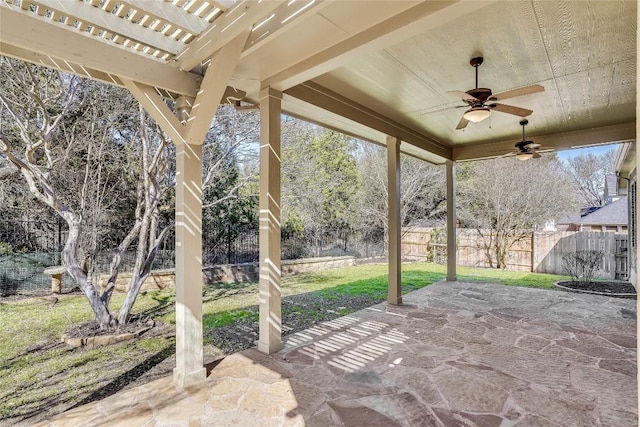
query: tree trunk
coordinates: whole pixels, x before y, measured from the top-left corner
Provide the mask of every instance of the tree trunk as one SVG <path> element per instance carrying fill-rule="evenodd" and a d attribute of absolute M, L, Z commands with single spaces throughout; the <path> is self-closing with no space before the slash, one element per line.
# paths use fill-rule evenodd
<path fill-rule="evenodd" d="M 100 298 L 99 294 L 87 275 L 79 263 L 76 256 L 80 229 L 80 221 L 75 214 L 67 210 L 62 210 L 57 212 L 64 218 L 68 225 L 69 231 L 62 253 L 63 262 L 68 272 L 84 293 L 89 303 L 102 330 L 110 328 L 113 319 L 107 307 Z"/>
<path fill-rule="evenodd" d="M 112 259 L 110 266 L 110 275 L 107 282 L 106 288 L 101 298 L 105 306 L 109 306 L 110 299 L 113 293 L 116 284 L 122 257 L 134 239 L 138 236 L 141 223 L 137 220 L 133 227 L 125 238 L 119 245 Z"/>
<path fill-rule="evenodd" d="M 156 255 L 158 247 L 160 246 L 173 226 L 172 224 L 163 230 L 153 244 L 144 262 L 133 276 L 127 296 L 124 301 L 118 316 L 118 320 L 120 324 L 125 323 L 133 306 L 142 285 L 151 272 L 152 265 Z M 137 263 L 136 261 L 136 267 L 138 267 Z"/>

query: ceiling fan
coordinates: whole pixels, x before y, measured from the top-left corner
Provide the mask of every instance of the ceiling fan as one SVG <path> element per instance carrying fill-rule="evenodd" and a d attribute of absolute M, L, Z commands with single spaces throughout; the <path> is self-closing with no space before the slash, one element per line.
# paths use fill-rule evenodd
<path fill-rule="evenodd" d="M 516 149 L 515 152 L 509 154 L 506 156 L 514 155 L 519 160 L 524 161 L 533 158 L 540 158 L 541 156 L 536 150 L 540 148 L 540 144 L 535 143 L 530 140 L 526 140 L 525 135 L 525 127 L 528 123 L 528 119 L 524 119 L 519 122 L 522 127 L 522 141 L 517 142 L 515 145 Z"/>
<path fill-rule="evenodd" d="M 492 93 L 491 88 L 478 88 L 478 68 L 483 62 L 483 57 L 475 57 L 470 60 L 470 65 L 475 68 L 475 88 L 465 92 L 461 91 L 448 91 L 448 93 L 458 96 L 472 108 L 465 112 L 456 129 L 463 129 L 467 126 L 469 122 L 479 122 L 490 116 L 492 110 L 494 110 L 522 117 L 530 115 L 533 111 L 528 109 L 518 107 L 494 102 L 509 98 L 540 92 L 544 91 L 544 87 L 540 85 L 533 85 L 496 94 Z"/>

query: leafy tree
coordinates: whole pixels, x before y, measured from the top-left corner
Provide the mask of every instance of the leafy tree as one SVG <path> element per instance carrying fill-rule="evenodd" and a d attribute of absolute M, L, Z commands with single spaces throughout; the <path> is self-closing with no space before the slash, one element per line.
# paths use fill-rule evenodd
<path fill-rule="evenodd" d="M 357 193 L 361 185 L 354 152 L 354 144 L 351 138 L 343 134 L 294 121 L 286 123 L 283 137 L 282 160 L 282 190 L 284 226 L 295 229 L 297 224 L 305 224 L 305 231 L 320 239 L 325 231 L 345 232 L 354 226 L 358 214 L 354 210 Z"/>
<path fill-rule="evenodd" d="M 203 203 L 203 223 L 205 230 L 203 237 L 203 245 L 211 253 L 220 253 L 214 248 L 220 248 L 229 243 L 242 233 L 258 227 L 258 188 L 257 184 L 258 166 L 259 119 L 258 113 L 251 111 L 239 112 L 229 105 L 220 105 L 204 144 Z M 209 258 L 206 262 L 228 262 L 215 258 Z"/>
<path fill-rule="evenodd" d="M 458 177 L 460 194 L 458 198 L 459 212 L 463 223 L 475 227 L 484 239 L 484 249 L 490 267 L 506 268 L 508 252 L 514 244 L 524 238 L 534 228 L 572 212 L 576 206 L 572 184 L 555 156 L 544 155 L 539 159 L 522 162 L 513 158 L 502 158 L 461 164 Z"/>
<path fill-rule="evenodd" d="M 203 207 L 205 217 L 211 226 L 220 230 L 231 228 L 232 230 L 248 225 L 257 226 L 257 190 L 259 127 L 259 116 L 254 112 L 237 112 L 232 106 L 222 105 L 218 110 L 213 124 L 204 143 Z M 255 191 L 247 191 L 254 187 Z"/>
<path fill-rule="evenodd" d="M 615 149 L 611 149 L 600 155 L 595 155 L 591 153 L 584 154 L 569 158 L 564 164 L 564 168 L 574 182 L 580 195 L 581 201 L 585 206 L 595 206 L 600 207 L 606 205 L 606 199 L 604 194 L 605 178 L 606 176 L 614 173 L 615 163 Z"/>

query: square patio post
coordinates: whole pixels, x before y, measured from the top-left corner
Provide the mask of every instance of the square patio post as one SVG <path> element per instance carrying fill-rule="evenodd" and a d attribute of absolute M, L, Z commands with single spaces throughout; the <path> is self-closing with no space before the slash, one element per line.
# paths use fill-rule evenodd
<path fill-rule="evenodd" d="M 202 298 L 203 279 L 202 274 L 202 145 L 183 143 L 176 145 L 176 284 L 176 367 L 174 371 L 174 380 L 178 385 L 185 386 L 199 382 L 206 378 L 206 370 L 203 366 Z"/>
<path fill-rule="evenodd" d="M 457 248 L 456 239 L 457 223 L 456 200 L 456 162 L 447 159 L 446 164 L 446 179 L 447 191 L 446 195 L 447 205 L 447 281 L 457 281 L 456 268 L 456 252 Z"/>
<path fill-rule="evenodd" d="M 281 236 L 280 177 L 281 129 L 281 107 L 282 93 L 268 87 L 261 90 L 260 95 L 260 173 L 259 222 L 260 226 L 259 235 L 260 258 L 259 273 L 259 333 L 258 350 L 268 354 L 280 350 L 283 346 L 281 335 L 281 249 L 280 240 Z"/>
<path fill-rule="evenodd" d="M 400 161 L 400 148 L 401 140 L 395 137 L 387 136 L 388 189 L 388 204 L 389 208 L 388 217 L 388 268 L 389 272 L 388 291 L 388 303 L 396 305 L 402 304 L 401 275 L 401 226 L 400 203 L 401 191 L 400 184 L 401 180 Z"/>

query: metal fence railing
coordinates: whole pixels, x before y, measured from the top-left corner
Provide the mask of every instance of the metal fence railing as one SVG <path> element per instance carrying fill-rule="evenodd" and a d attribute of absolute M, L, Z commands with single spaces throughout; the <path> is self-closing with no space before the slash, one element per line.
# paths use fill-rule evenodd
<path fill-rule="evenodd" d="M 67 237 L 65 222 L 0 220 L 0 295 L 28 292 L 47 291 L 50 287 L 50 277 L 42 273 L 45 267 L 61 264 L 60 254 Z M 382 230 L 308 230 L 303 233 L 291 236 L 283 235 L 281 243 L 282 259 L 351 255 L 359 259 L 385 255 L 384 234 Z M 237 264 L 258 262 L 259 257 L 259 231 L 257 227 L 220 227 L 204 222 L 203 227 L 203 265 Z M 95 272 L 108 273 L 114 250 L 128 231 L 125 227 L 104 225 L 93 229 L 94 248 L 87 256 L 88 263 Z M 175 232 L 171 230 L 157 252 L 153 265 L 154 269 L 170 269 L 175 267 Z M 135 263 L 137 247 L 133 246 L 123 254 L 120 271 L 130 271 Z M 63 275 L 63 286 L 73 286 L 68 275 Z"/>

